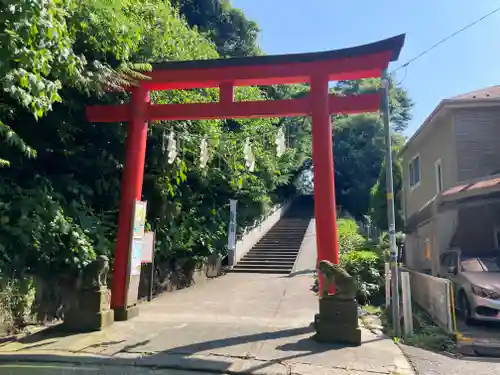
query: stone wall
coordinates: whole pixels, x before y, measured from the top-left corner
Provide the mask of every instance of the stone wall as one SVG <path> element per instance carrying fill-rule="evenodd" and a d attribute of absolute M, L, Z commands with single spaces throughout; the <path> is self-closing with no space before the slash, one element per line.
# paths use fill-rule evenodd
<path fill-rule="evenodd" d="M 452 302 L 450 281 L 446 279 L 435 277 L 414 271 L 410 271 L 410 284 L 412 300 L 416 302 L 419 306 L 425 310 L 435 323 L 448 333 L 452 333 L 454 329 L 454 324 L 452 312 Z"/>

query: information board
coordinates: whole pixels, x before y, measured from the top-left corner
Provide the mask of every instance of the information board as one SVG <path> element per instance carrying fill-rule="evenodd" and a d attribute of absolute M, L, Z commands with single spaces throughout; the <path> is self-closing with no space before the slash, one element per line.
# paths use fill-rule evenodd
<path fill-rule="evenodd" d="M 135 200 L 133 226 L 133 238 L 144 238 L 145 226 L 146 216 L 147 202 Z"/>
<path fill-rule="evenodd" d="M 153 262 L 154 252 L 154 232 L 150 231 L 146 232 L 145 232 L 142 249 L 141 262 L 144 263 L 151 263 Z"/>
<path fill-rule="evenodd" d="M 142 255 L 144 244 L 144 240 L 135 238 L 132 241 L 131 260 L 130 275 L 135 276 L 140 276 Z"/>

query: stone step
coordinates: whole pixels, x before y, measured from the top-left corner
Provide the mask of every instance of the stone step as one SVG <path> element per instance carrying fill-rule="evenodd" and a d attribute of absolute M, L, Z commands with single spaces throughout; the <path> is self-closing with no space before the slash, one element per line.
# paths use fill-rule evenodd
<path fill-rule="evenodd" d="M 289 252 L 298 252 L 300 248 L 300 246 L 279 246 L 267 245 L 265 246 L 259 246 L 253 247 L 250 251 L 264 252 L 268 251 Z"/>
<path fill-rule="evenodd" d="M 230 271 L 231 272 L 267 273 L 280 274 L 289 274 L 292 270 L 300 250 L 301 245 L 313 214 L 313 202 L 310 196 L 296 200 L 290 209 L 278 222 L 275 226 L 270 229 Z"/>
<path fill-rule="evenodd" d="M 244 260 L 294 260 L 298 257 L 295 255 L 269 255 L 265 254 L 263 255 L 247 254 L 241 259 Z"/>
<path fill-rule="evenodd" d="M 299 237 L 293 234 L 295 233 L 279 233 L 281 234 L 273 233 L 269 234 L 269 233 L 262 237 L 260 241 L 269 240 L 278 240 L 287 239 L 290 241 L 302 241 L 304 236 L 302 233 Z"/>
<path fill-rule="evenodd" d="M 301 245 L 301 243 L 290 243 L 270 242 L 266 242 L 262 243 L 258 243 L 251 249 L 263 249 L 272 248 L 281 250 L 290 249 L 299 249 Z"/>
<path fill-rule="evenodd" d="M 288 223 L 284 224 L 278 224 L 272 227 L 269 231 L 282 230 L 289 230 L 293 229 L 302 230 L 300 231 L 306 230 L 309 224 L 310 223 Z"/>
<path fill-rule="evenodd" d="M 270 234 L 272 235 L 265 235 L 265 236 L 261 238 L 259 242 L 272 241 L 281 241 L 298 242 L 302 242 L 304 236 L 303 235 L 295 237 L 291 234 L 278 234 L 280 235 L 274 234 Z"/>
<path fill-rule="evenodd" d="M 272 246 L 267 246 L 265 247 L 255 247 L 250 250 L 249 253 L 254 253 L 256 254 L 269 253 L 267 252 L 284 254 L 286 253 L 291 254 L 296 254 L 300 251 L 298 246 L 292 247 L 285 247 L 281 248 Z"/>
<path fill-rule="evenodd" d="M 253 247 L 261 245 L 280 246 L 294 246 L 301 245 L 303 241 L 288 241 L 284 238 L 280 240 L 269 240 L 265 239 L 258 242 Z"/>
<path fill-rule="evenodd" d="M 237 273 L 250 273 L 269 274 L 290 274 L 291 270 L 277 269 L 264 269 L 254 268 L 250 269 L 241 267 L 243 268 L 233 268 L 229 270 L 228 271 L 228 272 Z"/>
<path fill-rule="evenodd" d="M 307 227 L 308 226 L 301 226 L 303 225 L 298 226 L 294 225 L 286 225 L 282 227 L 274 227 L 270 229 L 267 233 L 274 233 L 291 232 L 295 231 L 300 233 L 306 231 Z"/>
<path fill-rule="evenodd" d="M 302 238 L 300 239 L 290 238 L 285 235 L 281 235 L 283 236 L 271 236 L 262 238 L 258 243 L 298 243 L 302 243 Z"/>
<path fill-rule="evenodd" d="M 265 269 L 269 268 L 274 269 L 289 269 L 293 268 L 293 264 L 278 264 L 276 263 L 270 264 L 259 262 L 261 263 L 255 264 L 239 262 L 236 266 L 232 267 L 235 268 L 241 268 L 241 267 L 250 269 L 253 268 L 258 268 Z"/>
<path fill-rule="evenodd" d="M 276 256 L 262 257 L 256 256 L 250 255 L 252 256 L 247 256 L 243 257 L 241 261 L 245 260 L 252 261 L 276 261 L 280 262 L 281 261 L 286 262 L 295 261 L 297 257 L 295 256 L 290 256 L 284 257 Z"/>
<path fill-rule="evenodd" d="M 256 260 L 248 259 L 243 258 L 238 264 L 238 265 L 257 264 L 273 264 L 285 266 L 293 265 L 296 261 L 294 259 L 288 260 L 282 260 L 284 259 L 278 260 L 275 259 L 271 260 L 260 259 Z"/>
<path fill-rule="evenodd" d="M 283 240 L 287 240 L 291 242 L 301 242 L 304 237 L 304 235 L 302 235 L 298 236 L 292 233 L 273 233 L 269 234 L 269 233 L 262 237 L 260 241 L 270 241 Z"/>
<path fill-rule="evenodd" d="M 278 257 L 285 256 L 295 256 L 295 258 L 298 254 L 298 251 L 292 252 L 294 251 L 285 252 L 287 251 L 266 250 L 268 251 L 251 251 L 245 255 L 252 256 L 262 256 L 260 255 L 269 256 L 274 256 Z"/>

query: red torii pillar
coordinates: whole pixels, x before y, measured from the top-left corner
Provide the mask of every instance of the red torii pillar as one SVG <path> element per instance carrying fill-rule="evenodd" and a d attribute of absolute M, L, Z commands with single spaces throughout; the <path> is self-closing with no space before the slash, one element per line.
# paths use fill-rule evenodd
<path fill-rule="evenodd" d="M 312 116 L 315 212 L 318 262 L 324 259 L 338 263 L 339 252 L 336 225 L 336 214 L 331 115 L 337 113 L 377 112 L 380 102 L 380 93 L 338 97 L 329 93 L 328 81 L 351 80 L 381 76 L 383 70 L 388 67 L 389 62 L 397 59 L 404 42 L 404 34 L 388 39 L 362 46 L 318 53 L 211 60 L 172 62 L 154 65 L 149 80 L 140 82 L 138 87 L 133 88 L 131 104 L 125 105 L 103 106 L 88 106 L 87 111 L 88 120 L 94 122 L 129 122 L 125 167 L 123 177 L 113 279 L 111 304 L 114 309 L 125 309 L 127 276 L 134 200 L 141 200 L 147 133 L 147 122 L 161 120 L 210 119 L 260 117 Z M 247 102 L 235 102 L 233 92 L 235 86 L 290 84 L 294 83 L 310 83 L 311 89 L 309 96 L 300 99 Z M 149 91 L 220 87 L 220 101 L 216 103 L 178 104 L 157 105 L 149 103 Z"/>

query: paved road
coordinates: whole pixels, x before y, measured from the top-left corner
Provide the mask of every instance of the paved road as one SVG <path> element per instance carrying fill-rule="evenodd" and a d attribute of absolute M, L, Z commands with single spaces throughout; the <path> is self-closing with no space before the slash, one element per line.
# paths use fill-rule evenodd
<path fill-rule="evenodd" d="M 485 375 L 500 374 L 500 359 L 486 358 L 462 359 L 451 358 L 447 356 L 431 352 L 418 348 L 401 345 L 404 353 L 415 370 L 418 375 Z"/>
<path fill-rule="evenodd" d="M 53 363 L 13 363 L 9 364 L 0 364 L 0 373 L 3 375 L 199 375 L 203 373 L 173 370 L 161 369 L 154 370 L 146 368 L 134 367 L 108 366 L 103 366 L 99 367 L 91 365 L 77 365 Z"/>
<path fill-rule="evenodd" d="M 92 374 L 178 374 L 171 371 L 156 372 L 131 366 L 126 371 L 108 365 L 122 366 L 137 364 L 194 371 L 203 370 L 221 374 L 230 372 L 278 375 L 300 374 L 305 375 L 332 375 L 393 374 L 406 375 L 412 372 L 401 351 L 390 339 L 362 330 L 363 345 L 359 347 L 318 343 L 312 339 L 314 332 L 310 324 L 318 310 L 318 299 L 310 290 L 312 275 L 308 270 L 316 264 L 314 228 L 312 223 L 306 235 L 296 267 L 291 275 L 230 274 L 174 293 L 167 293 L 140 307 L 140 314 L 128 322 L 118 322 L 102 332 L 67 335 L 51 330 L 0 346 L 0 362 L 17 358 L 20 362 L 67 363 L 67 367 L 46 368 L 41 366 L 0 368 L 0 374 L 10 373 L 23 375 Z M 88 367 L 72 367 L 72 363 L 86 363 Z"/>

